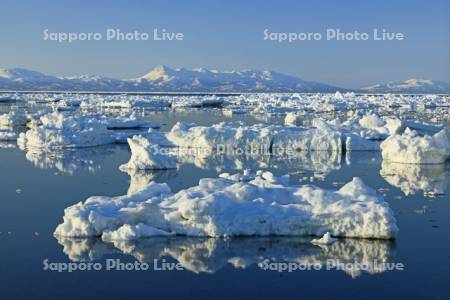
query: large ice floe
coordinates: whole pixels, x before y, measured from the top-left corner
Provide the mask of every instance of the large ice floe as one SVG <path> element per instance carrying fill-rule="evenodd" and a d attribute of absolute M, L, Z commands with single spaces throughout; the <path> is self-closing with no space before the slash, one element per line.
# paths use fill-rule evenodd
<path fill-rule="evenodd" d="M 342 123 L 333 123 L 318 119 L 314 119 L 309 127 L 298 127 L 291 122 L 289 126 L 258 124 L 249 126 L 238 123 L 221 123 L 210 126 L 200 126 L 190 123 L 178 122 L 165 136 L 158 133 L 147 135 L 150 140 L 163 146 L 169 146 L 214 149 L 220 152 L 230 153 L 237 149 L 247 152 L 265 153 L 269 152 L 274 153 L 281 150 L 312 151 L 380 151 L 380 144 L 382 140 L 400 130 L 403 125 L 399 119 L 381 120 L 377 115 L 373 115 Z"/>
<path fill-rule="evenodd" d="M 444 163 L 450 156 L 450 142 L 444 129 L 432 136 L 428 135 L 420 136 L 417 131 L 407 128 L 403 134 L 395 134 L 386 139 L 381 145 L 383 160 L 400 163 L 421 164 L 437 164 Z"/>
<path fill-rule="evenodd" d="M 56 236 L 57 240 L 63 247 L 63 251 L 72 262 L 85 262 L 98 260 L 113 255 L 129 255 L 141 263 L 153 264 L 155 259 L 172 258 L 182 265 L 184 269 L 196 273 L 214 273 L 226 267 L 245 269 L 255 265 L 266 271 L 284 271 L 273 268 L 277 264 L 284 267 L 321 268 L 333 266 L 336 271 L 344 272 L 353 278 L 365 274 L 377 274 L 389 271 L 389 265 L 395 264 L 395 243 L 388 240 L 358 239 L 339 239 L 330 245 L 322 244 L 318 246 L 311 244 L 311 237 L 259 237 L 227 239 L 182 237 L 173 236 L 165 237 L 155 237 L 146 239 L 123 241 L 116 240 L 111 243 L 94 238 L 72 238 Z"/>
<path fill-rule="evenodd" d="M 324 122 L 318 121 L 315 126 L 310 128 L 290 127 L 275 125 L 255 124 L 257 125 L 247 126 L 240 123 L 221 123 L 210 126 L 200 126 L 190 123 L 177 122 L 173 127 L 165 136 L 166 139 L 162 139 L 161 136 L 148 136 L 151 141 L 156 139 L 156 142 L 164 145 L 183 147 L 215 149 L 219 151 L 225 151 L 236 149 L 257 151 L 270 151 L 279 149 L 337 151 L 342 151 L 342 140 L 340 132 L 333 130 Z"/>
<path fill-rule="evenodd" d="M 33 127 L 25 133 L 21 133 L 18 139 L 18 144 L 28 148 L 29 147 L 53 149 L 64 148 L 87 147 L 108 144 L 114 142 L 114 138 L 103 123 L 94 118 L 83 116 L 71 116 L 60 113 L 50 113 L 39 118 L 43 125 Z"/>
<path fill-rule="evenodd" d="M 383 198 L 363 183 L 361 179 L 355 178 L 337 191 L 325 190 L 311 185 L 295 186 L 289 185 L 289 176 L 276 177 L 272 173 L 259 171 L 254 174 L 247 172 L 231 175 L 225 172 L 217 178 L 202 178 L 198 185 L 178 192 L 174 194 L 166 184 L 151 183 L 144 189 L 132 195 L 109 197 L 94 196 L 65 209 L 63 221 L 55 230 L 55 235 L 73 237 L 101 236 L 104 240 L 129 240 L 158 235 L 177 235 L 219 237 L 238 236 L 263 236 L 276 235 L 289 236 L 322 235 L 327 232 L 336 237 L 345 237 L 390 239 L 395 238 L 398 230 L 393 213 Z"/>
<path fill-rule="evenodd" d="M 138 120 L 134 115 L 124 118 L 107 118 L 102 116 L 90 115 L 69 115 L 68 113 L 54 112 L 40 116 L 39 121 L 35 121 L 28 132 L 19 134 L 18 143 L 23 148 L 32 148 L 55 149 L 71 148 L 90 147 L 125 141 L 129 137 L 137 132 L 131 130 L 119 132 L 118 129 L 131 129 L 151 127 L 160 127 L 157 123 Z"/>

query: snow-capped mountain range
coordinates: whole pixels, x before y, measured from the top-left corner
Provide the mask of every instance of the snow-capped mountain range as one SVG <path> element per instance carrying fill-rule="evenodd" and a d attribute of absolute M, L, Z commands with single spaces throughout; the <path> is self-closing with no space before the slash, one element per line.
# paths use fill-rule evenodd
<path fill-rule="evenodd" d="M 372 93 L 404 93 L 419 94 L 434 93 L 441 94 L 450 93 L 450 83 L 439 81 L 423 79 L 411 79 L 404 81 L 391 82 L 384 84 L 377 84 L 361 89 L 365 92 Z"/>
<path fill-rule="evenodd" d="M 347 89 L 316 82 L 306 81 L 296 77 L 272 71 L 258 71 L 250 70 L 223 72 L 201 68 L 192 70 L 183 68 L 175 69 L 164 66 L 158 66 L 143 76 L 131 79 L 117 79 L 105 77 L 88 75 L 67 77 L 60 77 L 48 75 L 42 73 L 21 68 L 5 69 L 0 69 L 0 90 L 61 91 L 91 91 L 150 92 L 324 92 L 351 91 Z M 436 81 L 411 79 L 403 82 L 379 84 L 361 89 L 358 91 L 377 93 L 389 92 L 396 93 L 450 93 L 450 84 Z"/>
<path fill-rule="evenodd" d="M 305 81 L 298 78 L 271 71 L 255 71 L 249 70 L 225 72 L 214 71 L 202 68 L 190 70 L 185 68 L 175 69 L 164 66 L 158 66 L 143 76 L 136 78 L 123 80 L 91 75 L 68 77 L 59 77 L 46 75 L 38 72 L 18 68 L 10 69 L 0 69 L 0 90 L 49 90 L 53 91 L 64 90 L 87 91 L 131 91 L 154 92 L 293 92 L 297 91 L 308 92 L 325 92 L 346 91 L 341 88 L 314 82 Z"/>

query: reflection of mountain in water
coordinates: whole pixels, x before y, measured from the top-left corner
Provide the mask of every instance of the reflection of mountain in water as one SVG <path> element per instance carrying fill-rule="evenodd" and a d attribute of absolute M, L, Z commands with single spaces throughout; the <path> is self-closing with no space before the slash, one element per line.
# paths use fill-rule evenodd
<path fill-rule="evenodd" d="M 394 163 L 383 161 L 381 170 L 380 171 L 380 175 L 390 184 L 401 189 L 402 192 L 406 195 L 412 195 L 419 191 L 423 191 L 424 196 L 432 197 L 444 194 L 447 186 L 449 172 L 445 164 L 431 165 L 406 164 Z"/>
<path fill-rule="evenodd" d="M 30 149 L 21 149 L 26 151 L 26 159 L 32 163 L 36 167 L 43 169 L 56 169 L 63 173 L 73 174 L 78 171 L 82 170 L 86 170 L 90 172 L 95 172 L 101 168 L 101 164 L 108 156 L 113 155 L 120 146 L 114 145 L 115 146 L 107 145 L 106 146 L 72 149 L 66 149 L 54 151 L 50 151 L 36 148 Z"/>
<path fill-rule="evenodd" d="M 387 271 L 383 264 L 392 262 L 394 255 L 395 246 L 392 241 L 382 240 L 341 239 L 330 245 L 316 246 L 310 243 L 311 238 L 289 237 L 246 238 L 226 239 L 174 237 L 159 237 L 143 239 L 136 241 L 117 241 L 112 244 L 108 244 L 96 239 L 80 239 L 57 237 L 59 243 L 64 247 L 63 252 L 73 261 L 90 261 L 120 253 L 133 256 L 141 262 L 152 263 L 154 259 L 158 259 L 166 257 L 171 257 L 181 263 L 185 269 L 197 273 L 213 273 L 229 265 L 235 268 L 246 268 L 252 265 L 259 264 L 268 259 L 272 262 L 293 262 L 305 265 L 320 265 L 325 268 L 327 262 L 331 260 L 352 266 L 364 264 L 368 267 L 364 271 L 370 274 L 381 273 Z M 349 268 L 345 271 L 352 277 L 358 277 L 363 271 Z"/>

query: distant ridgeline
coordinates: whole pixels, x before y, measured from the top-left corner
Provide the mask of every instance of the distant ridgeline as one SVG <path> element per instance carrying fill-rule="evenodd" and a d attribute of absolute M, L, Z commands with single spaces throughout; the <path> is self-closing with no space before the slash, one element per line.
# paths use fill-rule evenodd
<path fill-rule="evenodd" d="M 450 83 L 429 80 L 412 79 L 401 82 L 392 82 L 385 84 L 378 84 L 355 90 L 348 89 L 311 81 L 306 81 L 296 77 L 272 71 L 259 71 L 249 70 L 224 72 L 201 68 L 192 70 L 183 68 L 175 69 L 164 66 L 158 66 L 142 77 L 130 79 L 117 79 L 99 76 L 84 75 L 82 76 L 62 77 L 48 75 L 38 72 L 20 68 L 6 69 L 0 69 L 0 90 L 15 91 L 90 91 L 133 92 L 271 92 L 297 92 L 312 93 L 319 92 L 326 93 L 339 91 L 344 92 L 350 91 L 372 93 L 450 93 Z"/>

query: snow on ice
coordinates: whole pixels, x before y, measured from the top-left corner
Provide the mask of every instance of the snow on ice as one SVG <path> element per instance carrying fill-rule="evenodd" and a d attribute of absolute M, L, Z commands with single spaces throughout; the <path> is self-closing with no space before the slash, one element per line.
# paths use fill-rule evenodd
<path fill-rule="evenodd" d="M 437 164 L 444 163 L 450 156 L 450 142 L 444 129 L 432 136 L 428 135 L 420 136 L 418 132 L 407 128 L 403 134 L 396 134 L 389 137 L 381 144 L 381 148 L 383 159 L 391 162 L 415 164 Z"/>
<path fill-rule="evenodd" d="M 273 235 L 296 236 L 312 235 L 321 236 L 327 232 L 336 237 L 345 237 L 390 239 L 395 238 L 398 230 L 393 213 L 388 204 L 359 178 L 355 178 L 337 191 L 325 190 L 311 185 L 293 186 L 288 184 L 289 176 L 276 177 L 270 172 L 258 171 L 255 175 L 247 172 L 232 175 L 225 173 L 216 178 L 202 178 L 198 185 L 178 192 L 174 194 L 166 184 L 151 183 L 144 189 L 132 195 L 109 197 L 94 196 L 65 209 L 64 220 L 55 230 L 55 235 L 73 237 L 102 236 L 106 234 L 106 238 L 134 239 L 145 236 L 174 234 L 178 235 L 219 237 L 236 236 L 264 236 Z"/>
<path fill-rule="evenodd" d="M 120 166 L 121 170 L 131 169 L 142 170 L 148 170 L 169 169 L 173 169 L 177 168 L 176 158 L 168 153 L 167 153 L 165 149 L 160 147 L 158 144 L 151 144 L 149 140 L 141 136 L 135 136 L 128 139 L 128 143 L 131 150 L 131 157 L 129 162 Z"/>

